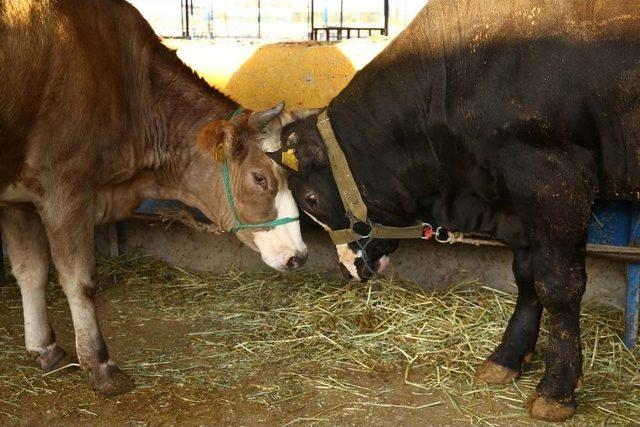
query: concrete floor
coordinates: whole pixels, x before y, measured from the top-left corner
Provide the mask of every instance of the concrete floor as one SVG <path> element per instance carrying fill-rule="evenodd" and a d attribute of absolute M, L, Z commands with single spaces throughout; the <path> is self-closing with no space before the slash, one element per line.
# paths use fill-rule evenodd
<path fill-rule="evenodd" d="M 415 280 L 427 289 L 439 289 L 468 281 L 477 281 L 492 287 L 512 292 L 516 291 L 511 270 L 511 253 L 509 249 L 500 247 L 478 247 L 466 245 L 443 245 L 435 242 L 407 241 L 402 243 L 400 249 L 392 255 L 389 269 L 384 274 L 397 274 L 404 278 Z M 175 224 L 169 230 L 165 224 L 148 224 L 136 219 L 119 224 L 120 245 L 123 250 L 139 248 L 145 253 L 149 253 L 178 266 L 199 270 L 210 270 L 227 269 L 232 266 L 251 271 L 268 269 L 257 254 L 246 247 L 232 235 L 212 235 L 196 232 Z M 597 300 L 622 307 L 624 302 L 626 286 L 626 267 L 624 263 L 589 256 L 587 264 L 588 282 L 585 298 Z M 326 233 L 305 223 L 303 235 L 309 248 L 309 259 L 305 269 L 329 272 L 338 278 L 337 254 Z"/>

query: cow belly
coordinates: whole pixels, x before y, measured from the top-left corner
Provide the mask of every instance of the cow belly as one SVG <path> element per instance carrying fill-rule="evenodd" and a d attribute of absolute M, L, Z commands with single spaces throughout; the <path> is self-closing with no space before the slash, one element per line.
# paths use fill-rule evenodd
<path fill-rule="evenodd" d="M 143 173 L 121 183 L 101 186 L 96 192 L 96 199 L 95 216 L 94 220 L 96 225 L 111 223 L 125 219 L 131 216 L 144 200 L 146 198 L 166 198 L 166 195 L 159 192 L 152 174 L 147 173 Z"/>

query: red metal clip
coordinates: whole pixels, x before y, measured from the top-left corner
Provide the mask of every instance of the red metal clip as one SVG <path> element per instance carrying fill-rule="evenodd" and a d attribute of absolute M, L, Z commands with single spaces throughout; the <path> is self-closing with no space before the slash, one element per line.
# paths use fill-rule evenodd
<path fill-rule="evenodd" d="M 422 239 L 425 240 L 429 240 L 433 238 L 435 233 L 433 227 L 429 224 L 423 224 L 422 235 Z"/>

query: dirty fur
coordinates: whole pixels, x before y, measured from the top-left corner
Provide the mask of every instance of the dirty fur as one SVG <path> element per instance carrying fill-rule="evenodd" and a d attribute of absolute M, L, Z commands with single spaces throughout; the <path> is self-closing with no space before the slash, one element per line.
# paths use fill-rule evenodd
<path fill-rule="evenodd" d="M 525 356 L 535 350 L 543 308 L 549 313 L 549 337 L 545 374 L 529 408 L 533 417 L 555 421 L 570 417 L 576 409 L 575 388 L 581 375 L 582 361 L 579 328 L 580 305 L 586 282 L 585 261 L 586 234 L 591 207 L 596 199 L 637 200 L 640 194 L 640 79 L 640 1 L 566 0 L 431 0 L 406 30 L 358 74 L 328 106 L 329 118 L 368 208 L 371 221 L 392 226 L 409 226 L 419 219 L 464 232 L 485 232 L 515 249 L 513 269 L 519 291 L 517 307 L 501 342 L 488 361 L 503 368 L 479 373 L 484 379 L 505 382 L 504 370 L 517 377 Z M 316 125 L 317 117 L 295 121 L 283 130 L 283 140 L 297 133 L 300 173 L 290 175 L 290 185 L 301 208 L 333 230 L 349 226 Z M 356 261 L 357 277 L 364 280 L 372 274 L 379 259 L 396 249 L 397 242 L 367 240 L 349 244 L 352 253 L 364 252 Z"/>

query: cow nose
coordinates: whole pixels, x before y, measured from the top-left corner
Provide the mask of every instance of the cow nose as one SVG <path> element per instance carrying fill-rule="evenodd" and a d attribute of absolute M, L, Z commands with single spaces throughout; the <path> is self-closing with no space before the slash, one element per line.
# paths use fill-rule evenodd
<path fill-rule="evenodd" d="M 306 253 L 304 254 L 297 254 L 289 259 L 286 264 L 286 270 L 291 271 L 291 270 L 295 270 L 303 266 L 305 263 L 307 259 L 307 255 Z"/>

